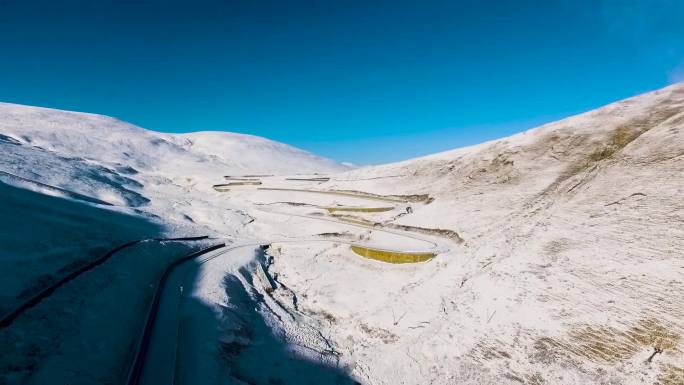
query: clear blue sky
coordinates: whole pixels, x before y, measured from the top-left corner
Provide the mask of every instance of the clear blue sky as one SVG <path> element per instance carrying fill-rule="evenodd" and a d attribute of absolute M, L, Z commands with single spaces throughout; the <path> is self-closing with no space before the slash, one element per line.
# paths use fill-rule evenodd
<path fill-rule="evenodd" d="M 321 0 L 311 1 L 211 0 L 175 1 L 78 0 L 0 0 L 0 101 L 107 114 L 155 130 L 169 132 L 220 130 L 243 132 L 269 137 L 339 160 L 363 164 L 387 162 L 440 151 L 499 137 L 684 79 L 684 0 L 415 1 Z"/>

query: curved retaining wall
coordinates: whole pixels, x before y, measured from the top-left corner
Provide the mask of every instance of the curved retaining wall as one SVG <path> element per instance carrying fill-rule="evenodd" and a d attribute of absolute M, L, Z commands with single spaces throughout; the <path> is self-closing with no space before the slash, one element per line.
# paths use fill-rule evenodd
<path fill-rule="evenodd" d="M 260 185 L 263 183 L 260 181 L 241 181 L 237 182 L 232 182 L 225 184 L 222 185 L 224 186 L 231 186 L 250 185 Z"/>
<path fill-rule="evenodd" d="M 252 182 L 256 182 L 261 181 L 258 179 L 248 178 L 234 177 L 226 175 L 225 177 L 224 175 L 224 179 L 231 181 L 241 181 Z"/>
<path fill-rule="evenodd" d="M 415 263 L 427 261 L 435 257 L 435 253 L 426 252 L 422 253 L 406 252 L 397 252 L 371 248 L 357 245 L 351 245 L 351 250 L 357 254 L 366 258 L 394 264 Z"/>
<path fill-rule="evenodd" d="M 327 207 L 326 210 L 331 213 L 338 212 L 361 212 L 368 213 L 385 212 L 390 211 L 394 209 L 394 207 Z"/>
<path fill-rule="evenodd" d="M 285 178 L 285 180 L 290 181 L 302 181 L 321 182 L 326 182 L 330 180 L 330 178 L 328 177 L 316 177 L 312 178 Z"/>
<path fill-rule="evenodd" d="M 226 192 L 230 191 L 230 189 L 227 184 L 220 184 L 218 185 L 214 185 L 212 186 L 215 191 L 220 192 Z"/>
<path fill-rule="evenodd" d="M 405 199 L 403 199 L 392 197 L 387 197 L 383 196 L 357 192 L 320 190 L 302 189 L 276 188 L 257 188 L 257 190 L 276 191 L 288 191 L 299 192 L 312 193 L 333 195 L 367 199 L 398 203 L 404 203 L 409 202 Z"/>

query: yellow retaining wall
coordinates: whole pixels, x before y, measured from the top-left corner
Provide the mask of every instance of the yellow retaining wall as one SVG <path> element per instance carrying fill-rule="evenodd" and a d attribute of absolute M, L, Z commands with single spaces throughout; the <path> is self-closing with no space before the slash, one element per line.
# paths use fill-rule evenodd
<path fill-rule="evenodd" d="M 261 182 L 230 182 L 232 183 L 217 184 L 212 186 L 215 190 L 221 192 L 225 192 L 230 191 L 229 187 L 233 186 L 246 185 L 261 185 Z"/>
<path fill-rule="evenodd" d="M 242 181 L 240 182 L 231 182 L 226 184 L 229 186 L 250 185 L 260 185 L 263 183 L 259 181 Z"/>
<path fill-rule="evenodd" d="M 429 196 L 429 194 L 398 195 L 382 195 L 371 193 L 359 191 L 351 190 L 328 190 L 328 191 L 340 194 L 355 194 L 355 196 L 359 196 L 371 199 L 389 200 L 397 202 L 417 202 L 415 203 L 422 202 L 427 204 L 435 200 Z"/>
<path fill-rule="evenodd" d="M 257 182 L 261 181 L 259 179 L 243 178 L 227 176 L 224 176 L 225 179 L 231 181 L 238 181 L 253 182 Z"/>
<path fill-rule="evenodd" d="M 305 189 L 274 188 L 257 188 L 258 190 L 281 191 L 305 192 L 312 193 L 325 194 L 358 198 L 391 202 L 399 203 L 403 203 L 408 202 L 408 200 L 391 197 L 362 193 L 339 191 L 315 190 Z"/>
<path fill-rule="evenodd" d="M 394 209 L 393 207 L 329 207 L 325 209 L 330 213 L 333 213 L 337 211 L 352 212 L 364 212 L 369 213 L 390 211 Z"/>
<path fill-rule="evenodd" d="M 357 254 L 366 258 L 372 259 L 388 263 L 398 264 L 407 263 L 415 263 L 427 261 L 435 257 L 435 253 L 411 253 L 395 252 L 376 249 L 355 245 L 351 245 L 351 250 Z"/>
<path fill-rule="evenodd" d="M 379 223 L 355 216 L 339 214 L 331 214 L 331 216 L 343 222 L 345 222 L 364 226 L 371 227 L 376 227 Z"/>
<path fill-rule="evenodd" d="M 322 182 L 326 182 L 330 180 L 330 178 L 326 177 L 317 177 L 313 178 L 287 178 L 284 180 L 291 181 L 303 181 Z"/>

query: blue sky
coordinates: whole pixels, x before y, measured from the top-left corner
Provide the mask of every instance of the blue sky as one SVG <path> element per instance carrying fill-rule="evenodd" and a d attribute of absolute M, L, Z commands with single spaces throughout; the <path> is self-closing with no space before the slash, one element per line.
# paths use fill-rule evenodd
<path fill-rule="evenodd" d="M 679 0 L 439 1 L 330 1 L 197 0 L 188 1 L 64 0 L 0 0 L 0 101 L 107 114 L 157 131 L 180 132 L 204 130 L 236 131 L 269 137 L 339 160 L 365 165 L 409 158 L 497 138 L 684 79 L 684 2 Z"/>

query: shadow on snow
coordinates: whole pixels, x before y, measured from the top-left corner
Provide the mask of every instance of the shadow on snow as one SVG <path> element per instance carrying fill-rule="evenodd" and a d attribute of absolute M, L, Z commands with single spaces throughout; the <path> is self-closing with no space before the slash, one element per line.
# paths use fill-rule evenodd
<path fill-rule="evenodd" d="M 207 366 L 218 366 L 223 373 L 217 375 L 224 378 L 206 378 L 207 383 L 241 383 L 257 385 L 356 384 L 345 368 L 325 364 L 318 360 L 293 353 L 292 347 L 273 327 L 269 325 L 260 312 L 260 294 L 251 288 L 251 275 L 241 268 L 239 275 L 229 274 L 223 278 L 223 288 L 230 303 L 214 308 L 194 298 L 186 298 L 184 314 L 191 313 L 193 320 L 184 319 L 183 324 L 190 322 L 199 322 L 203 324 L 183 329 L 200 335 L 184 335 L 181 344 L 194 343 L 189 340 L 205 339 L 204 348 L 217 362 L 209 362 L 195 351 L 181 349 L 183 365 L 189 372 L 206 374 L 210 372 Z M 185 373 L 181 383 L 202 383 L 197 379 L 187 378 L 189 373 Z M 199 270 L 196 264 L 195 277 Z"/>

